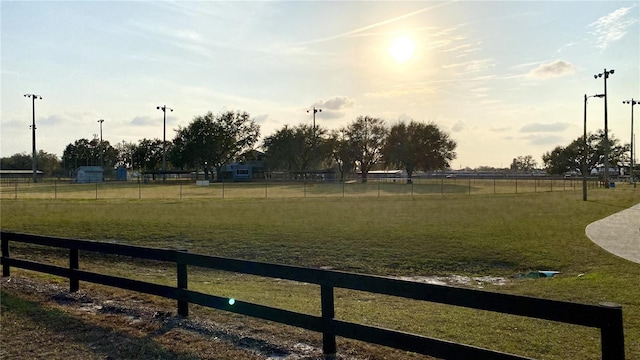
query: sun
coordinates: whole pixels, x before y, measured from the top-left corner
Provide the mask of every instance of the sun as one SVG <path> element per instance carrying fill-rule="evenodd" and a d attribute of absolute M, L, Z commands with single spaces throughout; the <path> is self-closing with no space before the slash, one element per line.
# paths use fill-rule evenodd
<path fill-rule="evenodd" d="M 389 52 L 398 62 L 403 63 L 410 59 L 413 54 L 415 49 L 415 45 L 413 41 L 409 38 L 405 36 L 394 38 L 394 40 L 388 50 Z"/>

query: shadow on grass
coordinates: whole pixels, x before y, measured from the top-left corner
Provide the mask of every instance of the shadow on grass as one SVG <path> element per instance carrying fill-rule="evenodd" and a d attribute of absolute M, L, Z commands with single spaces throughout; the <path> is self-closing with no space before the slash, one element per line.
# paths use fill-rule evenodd
<path fill-rule="evenodd" d="M 23 299 L 12 294 L 2 291 L 1 295 L 3 312 L 13 312 L 19 317 L 27 317 L 32 321 L 41 325 L 48 330 L 72 342 L 84 344 L 96 354 L 104 356 L 109 359 L 133 358 L 142 359 L 166 359 L 199 360 L 200 358 L 170 351 L 155 342 L 150 338 L 137 338 L 120 331 L 82 321 L 59 310 L 46 308 L 35 302 Z"/>
<path fill-rule="evenodd" d="M 149 331 L 145 336 L 137 337 L 122 331 L 88 322 L 68 314 L 60 310 L 47 308 L 36 302 L 30 301 L 1 290 L 0 295 L 2 302 L 2 312 L 13 313 L 20 318 L 26 318 L 51 332 L 63 337 L 71 343 L 83 344 L 95 354 L 111 359 L 165 359 L 194 360 L 210 359 L 209 355 L 202 357 L 169 349 L 158 343 L 155 339 L 175 329 L 180 329 L 218 339 L 242 352 L 247 351 L 261 353 L 267 356 L 280 356 L 289 355 L 288 351 L 262 340 L 245 337 L 218 330 L 211 326 L 167 314 L 154 315 L 153 320 L 161 325 L 159 329 Z M 105 314 L 120 315 L 138 319 L 143 317 L 143 312 L 138 310 L 110 305 L 99 307 L 98 313 Z M 64 292 L 53 295 L 52 300 L 59 304 L 66 305 L 72 305 L 77 302 L 83 303 L 92 303 L 90 298 L 80 300 Z M 235 351 L 220 358 L 234 358 L 240 354 Z M 222 349 L 226 346 L 221 344 Z"/>

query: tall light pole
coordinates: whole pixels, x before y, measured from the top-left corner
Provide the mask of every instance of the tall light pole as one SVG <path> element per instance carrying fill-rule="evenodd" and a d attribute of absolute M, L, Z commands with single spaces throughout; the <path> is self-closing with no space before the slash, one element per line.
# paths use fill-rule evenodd
<path fill-rule="evenodd" d="M 315 121 L 316 113 L 321 112 L 323 110 L 315 107 L 312 107 L 312 109 L 307 110 L 307 113 L 313 111 L 313 131 L 312 135 L 313 137 L 312 148 L 312 152 L 315 157 L 316 134 L 316 128 Z"/>
<path fill-rule="evenodd" d="M 102 143 L 103 139 L 102 134 L 102 126 L 104 121 L 105 120 L 101 119 L 97 121 L 100 125 L 100 138 L 99 149 L 101 158 L 99 159 L 101 160 L 100 162 L 101 168 L 103 165 L 103 152 Z"/>
<path fill-rule="evenodd" d="M 631 150 L 630 148 L 631 155 L 630 162 L 631 160 L 630 167 L 630 177 L 631 181 L 633 184 L 634 188 L 636 188 L 636 184 L 634 176 L 634 129 L 633 110 L 633 106 L 640 103 L 640 101 L 632 99 L 631 100 L 627 100 L 623 101 L 623 104 L 630 104 L 631 106 Z"/>
<path fill-rule="evenodd" d="M 316 108 L 317 107 L 312 107 L 312 109 L 307 110 L 307 114 L 308 113 L 312 111 L 313 111 L 313 135 L 315 140 L 315 131 L 316 127 L 315 122 L 316 113 L 321 112 L 322 112 L 322 109 Z"/>
<path fill-rule="evenodd" d="M 31 127 L 32 131 L 32 160 L 33 182 L 36 183 L 37 181 L 37 162 L 36 141 L 36 136 L 35 129 L 36 131 L 35 118 L 35 99 L 42 99 L 41 95 L 31 94 L 24 94 L 24 97 L 28 97 L 32 99 L 32 123 Z"/>
<path fill-rule="evenodd" d="M 594 75 L 594 78 L 597 79 L 604 76 L 604 139 L 605 143 L 604 150 L 604 163 L 605 171 L 604 173 L 605 187 L 609 189 L 609 180 L 608 176 L 609 168 L 609 153 L 610 147 L 608 135 L 608 128 L 607 105 L 607 78 L 611 75 L 615 73 L 613 69 L 607 71 L 605 67 L 604 72 Z"/>
<path fill-rule="evenodd" d="M 601 98 L 605 96 L 604 94 L 599 94 L 587 96 L 585 93 L 584 98 L 584 116 L 583 149 L 582 170 L 583 184 L 582 182 L 583 197 L 583 201 L 587 201 L 587 160 L 588 154 L 587 131 L 587 102 L 588 98 L 595 97 Z"/>
<path fill-rule="evenodd" d="M 161 106 L 157 106 L 157 110 L 158 109 L 163 111 L 163 162 L 162 169 L 164 173 L 166 170 L 166 118 L 166 111 L 167 109 L 173 112 L 173 109 L 169 108 L 165 105 Z"/>

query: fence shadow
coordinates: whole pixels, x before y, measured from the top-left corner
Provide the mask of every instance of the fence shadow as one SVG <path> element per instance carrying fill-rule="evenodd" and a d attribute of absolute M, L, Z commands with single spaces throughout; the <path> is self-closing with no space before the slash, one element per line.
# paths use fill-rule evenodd
<path fill-rule="evenodd" d="M 75 307 L 93 307 L 98 314 L 117 315 L 149 323 L 155 326 L 144 336 L 134 336 L 127 332 L 85 321 L 64 311 L 44 306 L 40 303 L 26 299 L 9 291 L 1 290 L 0 295 L 2 302 L 2 310 L 4 314 L 11 313 L 20 318 L 26 318 L 45 329 L 74 343 L 82 344 L 83 351 L 90 349 L 94 354 L 107 359 L 127 359 L 192 360 L 210 359 L 210 356 L 202 357 L 169 349 L 156 341 L 156 339 L 176 329 L 198 334 L 221 342 L 221 346 L 229 345 L 243 352 L 248 351 L 257 357 L 280 356 L 289 355 L 289 351 L 262 340 L 230 333 L 199 322 L 191 321 L 182 317 L 160 312 L 153 315 L 145 314 L 143 310 L 115 305 L 99 305 L 86 295 L 72 294 L 66 291 L 56 291 L 52 294 L 47 294 L 49 300 L 64 306 Z M 5 348 L 4 355 L 15 354 L 19 357 L 27 355 L 28 349 L 22 346 L 12 350 Z"/>

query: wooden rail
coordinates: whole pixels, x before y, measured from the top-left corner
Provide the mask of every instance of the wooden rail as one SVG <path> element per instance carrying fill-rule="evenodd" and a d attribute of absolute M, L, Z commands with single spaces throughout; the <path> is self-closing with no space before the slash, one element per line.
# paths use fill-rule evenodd
<path fill-rule="evenodd" d="M 327 359 L 334 358 L 337 350 L 336 336 L 340 336 L 445 359 L 530 359 L 525 357 L 408 333 L 343 321 L 334 318 L 334 288 L 342 288 L 465 307 L 598 328 L 601 332 L 601 351 L 603 360 L 625 360 L 622 306 L 610 303 L 590 305 L 439 285 L 419 283 L 384 277 L 241 260 L 189 253 L 181 251 L 63 238 L 51 237 L 0 231 L 2 276 L 10 276 L 10 266 L 42 272 L 68 278 L 70 282 L 70 291 L 78 291 L 80 280 L 149 294 L 177 300 L 178 315 L 188 316 L 188 305 L 191 303 L 307 329 L 323 333 L 323 353 Z M 321 316 L 314 316 L 237 300 L 233 302 L 226 298 L 188 290 L 188 265 L 265 277 L 285 279 L 320 285 Z M 177 287 L 161 285 L 126 278 L 95 273 L 81 270 L 79 266 L 79 250 L 107 254 L 113 254 L 142 259 L 171 262 L 177 265 Z M 69 268 L 10 257 L 9 242 L 27 243 L 69 249 Z"/>

